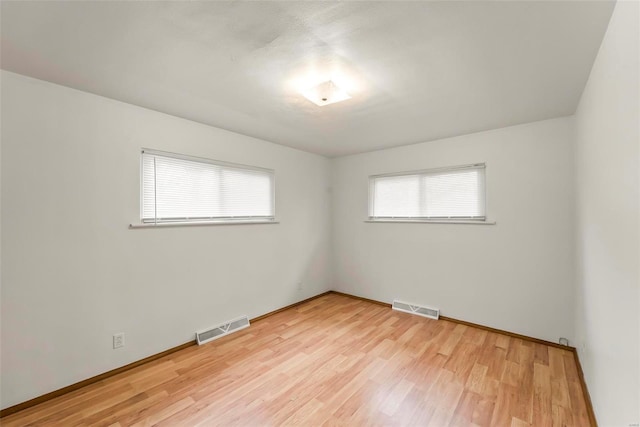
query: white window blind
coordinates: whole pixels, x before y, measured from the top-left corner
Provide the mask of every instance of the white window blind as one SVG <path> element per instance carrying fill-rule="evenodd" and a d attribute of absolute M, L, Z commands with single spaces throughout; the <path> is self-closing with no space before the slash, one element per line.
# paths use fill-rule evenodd
<path fill-rule="evenodd" d="M 215 221 L 274 221 L 274 173 L 270 170 L 250 167 L 167 153 L 143 150 L 142 155 L 142 185 L 141 218 L 144 223 Z"/>
<path fill-rule="evenodd" d="M 397 174 L 370 176 L 370 219 L 447 220 L 485 220 L 485 164 L 480 164 L 473 165 Z"/>

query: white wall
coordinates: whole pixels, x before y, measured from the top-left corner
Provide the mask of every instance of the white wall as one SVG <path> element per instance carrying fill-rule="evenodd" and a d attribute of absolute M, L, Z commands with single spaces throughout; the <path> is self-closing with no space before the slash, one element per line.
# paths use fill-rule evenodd
<path fill-rule="evenodd" d="M 486 132 L 340 158 L 333 162 L 333 221 L 334 287 L 341 291 L 387 302 L 395 298 L 440 308 L 443 315 L 557 342 L 559 337 L 573 338 L 573 187 L 572 122 L 570 118 L 561 118 Z M 487 162 L 488 216 L 498 225 L 367 223 L 368 175 L 474 163 Z"/>
<path fill-rule="evenodd" d="M 383 301 L 397 298 L 441 308 L 444 315 L 553 341 L 564 335 L 577 345 L 600 426 L 629 425 L 640 421 L 640 135 L 638 43 L 638 2 L 619 1 L 575 117 L 552 120 L 330 160 L 325 158 L 3 71 L 0 177 L 1 280 L 1 408 L 9 406 L 191 340 L 194 331 L 241 314 L 256 316 L 331 288 Z M 278 225 L 211 226 L 131 230 L 126 227 L 139 217 L 139 148 L 146 147 L 276 169 Z M 487 162 L 488 213 L 498 225 L 406 224 L 366 224 L 369 174 Z M 111 350 L 111 335 L 126 332 L 126 348 Z M 297 281 L 304 281 L 303 291 L 297 291 Z"/>
<path fill-rule="evenodd" d="M 194 339 L 194 331 L 243 314 L 254 317 L 329 289 L 329 159 L 37 80 L 2 71 L 2 249 L 2 372 L 2 408 L 9 406 Z M 278 224 L 188 227 L 128 230 L 128 225 L 139 218 L 139 154 L 141 146 L 276 169 Z M 126 332 L 126 348 L 112 350 L 112 333 Z M 302 292 L 296 289 L 299 280 L 304 282 Z"/>
<path fill-rule="evenodd" d="M 598 421 L 603 426 L 626 426 L 640 422 L 640 317 L 639 313 L 640 265 L 640 158 L 640 95 L 638 58 L 640 54 L 638 21 L 640 12 L 638 2 L 618 1 L 576 114 L 577 256 L 577 291 L 576 330 L 580 357 Z"/>

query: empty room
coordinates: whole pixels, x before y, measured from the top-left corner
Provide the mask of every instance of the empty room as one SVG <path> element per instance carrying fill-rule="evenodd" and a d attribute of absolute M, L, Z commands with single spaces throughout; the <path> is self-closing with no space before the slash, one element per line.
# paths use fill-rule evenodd
<path fill-rule="evenodd" d="M 640 426 L 640 1 L 103 1 L 1 1 L 0 6 L 0 426 L 508 426 Z"/>

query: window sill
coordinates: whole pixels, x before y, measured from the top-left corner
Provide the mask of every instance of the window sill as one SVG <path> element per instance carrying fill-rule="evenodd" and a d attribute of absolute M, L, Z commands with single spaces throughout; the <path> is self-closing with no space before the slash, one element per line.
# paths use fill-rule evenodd
<path fill-rule="evenodd" d="M 482 221 L 448 220 L 393 220 L 389 219 L 381 220 L 376 220 L 371 219 L 363 221 L 369 223 L 416 223 L 423 224 L 427 223 L 438 224 L 456 224 L 479 225 L 496 225 L 496 221 Z"/>
<path fill-rule="evenodd" d="M 236 225 L 246 225 L 269 224 L 279 224 L 279 221 L 206 221 L 202 221 L 198 222 L 177 222 L 173 223 L 169 222 L 154 224 L 156 223 L 144 223 L 130 224 L 129 229 L 148 228 L 165 228 L 178 227 L 201 226 L 213 226 Z"/>

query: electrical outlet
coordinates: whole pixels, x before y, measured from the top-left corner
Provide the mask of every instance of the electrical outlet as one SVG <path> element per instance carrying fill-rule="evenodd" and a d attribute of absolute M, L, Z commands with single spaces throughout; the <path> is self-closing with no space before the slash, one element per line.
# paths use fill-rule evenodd
<path fill-rule="evenodd" d="M 120 348 L 125 346 L 125 334 L 123 333 L 120 333 L 113 335 L 113 349 L 115 349 Z"/>

